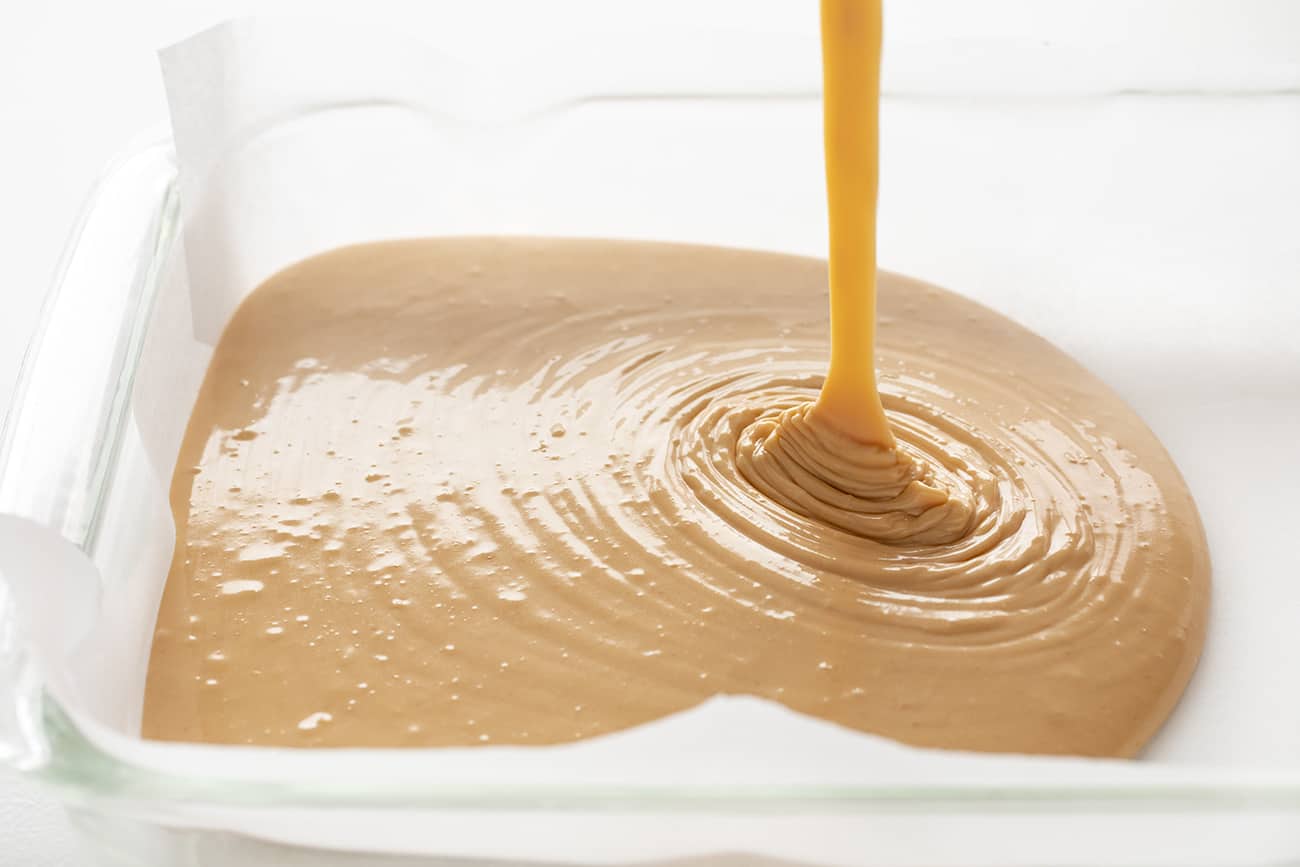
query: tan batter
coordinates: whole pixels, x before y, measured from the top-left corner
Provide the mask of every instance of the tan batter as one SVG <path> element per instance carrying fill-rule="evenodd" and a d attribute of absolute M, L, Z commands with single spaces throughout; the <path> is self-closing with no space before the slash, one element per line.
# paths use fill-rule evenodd
<path fill-rule="evenodd" d="M 872 467 L 888 451 L 787 419 L 788 449 L 762 450 L 783 409 L 798 417 L 818 395 L 827 363 L 826 264 L 810 259 L 708 248 L 594 241 L 452 239 L 394 242 L 341 249 L 290 268 L 251 294 L 217 348 L 187 431 L 171 493 L 179 540 L 159 619 L 148 684 L 143 733 L 152 738 L 292 745 L 419 745 L 562 742 L 646 722 L 719 693 L 757 693 L 807 713 L 918 745 L 1113 756 L 1136 752 L 1171 710 L 1194 666 L 1205 626 L 1209 561 L 1194 505 L 1172 462 L 1140 420 L 1095 378 L 1050 345 L 992 311 L 930 286 L 882 274 L 877 354 L 882 400 L 904 461 Z M 782 456 L 841 456 L 811 476 Z"/>
<path fill-rule="evenodd" d="M 179 535 L 152 656 L 143 729 L 154 738 L 300 745 L 557 743 L 646 722 L 719 693 L 755 693 L 818 716 L 922 746 L 1129 756 L 1147 740 L 1175 704 L 1201 649 L 1208 594 L 1208 554 L 1194 506 L 1172 463 L 1140 421 L 1098 382 L 1052 347 L 1001 317 L 946 292 L 892 277 L 884 285 L 877 360 L 875 222 L 881 23 L 880 0 L 822 0 L 830 271 L 814 260 L 666 245 L 510 240 L 411 241 L 339 250 L 289 269 L 253 293 L 222 338 L 189 425 L 171 495 Z M 830 280 L 830 368 L 824 355 L 825 320 L 808 312 Z"/>

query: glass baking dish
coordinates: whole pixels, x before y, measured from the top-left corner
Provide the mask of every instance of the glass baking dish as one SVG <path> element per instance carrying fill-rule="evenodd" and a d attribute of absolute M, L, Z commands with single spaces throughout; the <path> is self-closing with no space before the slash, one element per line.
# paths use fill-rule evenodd
<path fill-rule="evenodd" d="M 692 864 L 753 864 L 755 852 L 783 863 L 819 865 L 1256 865 L 1300 862 L 1300 709 L 1288 679 L 1300 661 L 1293 622 L 1300 596 L 1278 580 L 1298 565 L 1286 546 L 1300 474 L 1300 352 L 1295 343 L 1300 179 L 1287 168 L 1300 141 L 1300 97 L 1114 94 L 948 96 L 932 93 L 885 98 L 881 246 L 884 265 L 955 288 L 1015 317 L 1076 355 L 1136 406 L 1178 460 L 1201 506 L 1216 562 L 1216 609 L 1207 654 L 1184 705 L 1140 761 L 1116 776 L 971 776 L 820 785 L 747 781 L 593 781 L 557 767 L 546 784 L 441 773 L 436 750 L 348 750 L 319 752 L 151 743 L 135 738 L 143 682 L 128 686 L 106 673 L 147 659 L 157 592 L 136 587 L 170 551 L 147 546 L 132 527 L 171 518 L 150 491 L 172 471 L 142 443 L 140 378 L 194 375 L 149 352 L 151 333 L 181 320 L 187 281 L 173 147 L 165 135 L 136 146 L 106 172 L 73 235 L 33 342 L 0 448 L 0 751 L 58 792 L 108 864 L 438 864 L 556 863 L 537 855 L 557 839 L 576 840 L 563 863 L 626 863 L 639 848 L 657 864 L 706 853 Z M 449 201 L 428 233 L 589 235 L 688 241 L 820 255 L 825 241 L 816 89 L 803 80 L 779 86 L 587 92 L 493 124 L 493 141 L 511 141 L 512 187 L 480 202 Z M 494 174 L 503 152 L 480 141 L 447 163 L 451 186 Z M 69 710 L 53 666 L 70 655 L 80 657 L 82 709 Z M 1260 632 L 1281 636 L 1267 647 L 1223 640 L 1223 630 L 1249 613 Z M 1186 182 L 1206 160 L 1237 167 L 1186 193 Z M 1235 448 L 1227 470 L 1222 445 L 1248 436 L 1250 448 Z M 320 106 L 321 117 L 375 107 Z"/>

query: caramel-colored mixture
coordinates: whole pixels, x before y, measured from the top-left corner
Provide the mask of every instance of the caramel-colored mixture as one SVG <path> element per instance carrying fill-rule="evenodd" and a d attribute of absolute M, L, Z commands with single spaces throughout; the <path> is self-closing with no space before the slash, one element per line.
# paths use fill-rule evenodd
<path fill-rule="evenodd" d="M 804 419 L 827 371 L 826 263 L 797 257 L 697 247 L 599 241 L 450 239 L 391 242 L 336 250 L 283 271 L 247 298 L 219 343 L 185 437 L 171 494 L 178 535 L 149 673 L 143 733 L 152 738 L 291 745 L 418 745 L 561 742 L 639 724 L 724 692 L 758 694 L 812 715 L 919 745 L 1114 756 L 1134 753 L 1169 713 L 1194 667 L 1205 624 L 1209 565 L 1196 509 L 1172 462 L 1142 422 L 1106 387 L 1051 345 L 980 305 L 924 284 L 882 274 L 877 354 L 881 396 L 902 459 Z M 761 448 L 780 429 L 785 449 Z"/>
<path fill-rule="evenodd" d="M 1054 348 L 998 315 L 941 290 L 893 277 L 884 281 L 877 357 L 875 218 L 881 25 L 880 0 L 822 0 L 830 270 L 814 260 L 705 248 L 591 241 L 431 240 L 368 245 L 331 252 L 280 273 L 246 300 L 222 337 L 191 419 L 171 493 L 179 538 L 158 624 L 146 693 L 146 737 L 292 745 L 443 745 L 563 742 L 652 720 L 720 693 L 755 693 L 823 718 L 920 745 L 1024 752 L 1132 755 L 1174 706 L 1200 654 L 1208 597 L 1208 553 L 1193 502 L 1170 460 L 1141 421 L 1101 384 Z M 829 281 L 831 349 L 828 371 L 824 319 L 809 313 Z"/>

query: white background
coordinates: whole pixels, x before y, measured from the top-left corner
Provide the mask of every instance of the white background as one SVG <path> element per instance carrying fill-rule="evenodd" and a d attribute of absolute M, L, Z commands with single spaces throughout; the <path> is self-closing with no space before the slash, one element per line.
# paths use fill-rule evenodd
<path fill-rule="evenodd" d="M 43 294 L 79 205 L 105 161 L 140 131 L 166 121 L 154 50 L 226 17 L 257 11 L 348 9 L 347 2 L 279 2 L 275 0 L 47 0 L 5 4 L 0 32 L 0 406 L 5 406 Z M 1300 3 L 1283 0 L 1113 0 L 1087 3 L 1040 0 L 994 0 L 979 4 L 955 0 L 899 0 L 890 7 L 887 41 L 891 52 L 885 85 L 896 92 L 1065 90 L 1294 91 L 1300 84 Z M 612 26 L 661 29 L 700 18 L 775 31 L 794 30 L 811 39 L 816 27 L 815 3 L 698 2 L 622 3 L 424 3 L 419 16 L 462 50 L 500 50 L 576 20 L 583 10 Z M 56 806 L 28 785 L 0 770 L 0 866 L 84 864 Z M 396 15 L 405 2 L 360 3 L 371 13 Z M 1245 190 L 1268 190 L 1267 177 L 1243 184 Z M 1029 62 L 1043 73 L 1028 80 L 1018 72 Z M 1281 131 L 1300 145 L 1294 122 Z M 1295 169 L 1279 188 L 1295 190 Z M 1246 162 L 1232 171 L 1265 171 Z M 1243 208 L 1265 207 L 1265 201 L 1247 200 Z"/>

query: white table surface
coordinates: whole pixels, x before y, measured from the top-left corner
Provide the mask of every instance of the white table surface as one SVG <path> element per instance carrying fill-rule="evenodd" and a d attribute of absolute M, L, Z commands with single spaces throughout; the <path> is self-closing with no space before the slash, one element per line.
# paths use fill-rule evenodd
<path fill-rule="evenodd" d="M 39 304 L 79 205 L 107 158 L 138 132 L 165 121 L 165 109 L 154 53 L 156 48 L 224 18 L 253 11 L 347 6 L 346 2 L 315 3 L 244 0 L 125 0 L 109 4 L 86 0 L 7 3 L 0 28 L 0 239 L 0 310 L 0 407 L 7 406 L 22 353 L 36 320 Z M 6 770 L 0 770 L 0 867 L 47 867 L 89 863 L 89 853 L 81 852 L 57 805 L 46 795 Z M 1236 4 L 1199 0 L 1200 33 L 1221 33 L 1258 14 L 1260 22 L 1247 29 L 1257 35 L 1290 31 L 1292 43 L 1300 17 L 1300 5 L 1261 0 Z M 1300 100 L 1263 108 L 1255 120 L 1265 136 L 1281 118 L 1300 117 Z M 459 16 L 456 23 L 487 32 L 482 15 L 467 24 L 458 19 L 476 17 L 460 4 L 442 6 L 443 16 Z M 1243 37 L 1251 58 L 1269 58 L 1269 43 Z M 1297 125 L 1283 123 L 1281 129 L 1300 153 Z M 1239 166 L 1243 173 L 1275 171 L 1275 164 Z M 1275 72 L 1283 84 L 1296 70 L 1284 62 Z M 1244 181 L 1243 189 L 1267 189 L 1266 177 Z M 959 14 L 946 25 L 959 34 L 966 20 Z M 930 7 L 962 8 L 951 0 L 932 0 Z M 1007 11 L 1024 0 L 1007 0 L 995 4 Z M 1280 188 L 1296 189 L 1295 170 Z M 1185 3 L 1181 10 L 1190 20 L 1196 17 Z M 1032 26 L 1050 26 L 1040 14 Z M 1052 4 L 1067 12 L 1073 4 Z"/>

